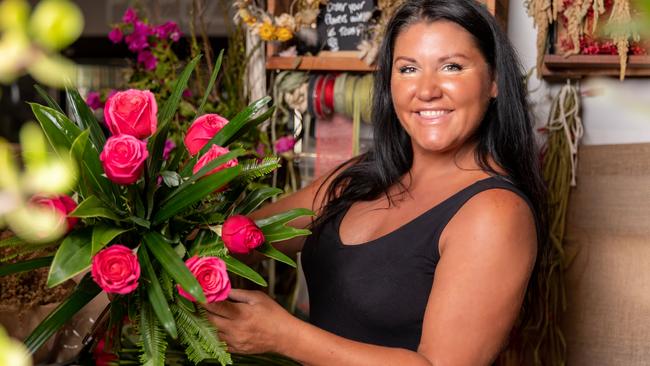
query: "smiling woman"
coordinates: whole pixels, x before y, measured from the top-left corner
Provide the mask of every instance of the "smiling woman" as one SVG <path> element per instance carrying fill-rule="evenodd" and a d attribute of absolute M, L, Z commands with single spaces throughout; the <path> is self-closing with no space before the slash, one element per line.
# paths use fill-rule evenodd
<path fill-rule="evenodd" d="M 374 149 L 345 164 L 303 190 L 258 211 L 255 216 L 261 218 L 291 207 L 311 207 L 319 214 L 313 222 L 303 219 L 294 221 L 294 227 L 313 227 L 312 236 L 288 242 L 281 249 L 291 255 L 300 250 L 310 295 L 310 324 L 294 319 L 263 294 L 233 289 L 230 301 L 207 306 L 222 337 L 233 351 L 246 353 L 277 352 L 309 365 L 490 365 L 507 343 L 525 297 L 533 270 L 546 250 L 544 192 L 520 68 L 509 42 L 488 12 L 473 0 L 411 0 L 398 9 L 388 25 L 379 60 L 373 97 Z"/>

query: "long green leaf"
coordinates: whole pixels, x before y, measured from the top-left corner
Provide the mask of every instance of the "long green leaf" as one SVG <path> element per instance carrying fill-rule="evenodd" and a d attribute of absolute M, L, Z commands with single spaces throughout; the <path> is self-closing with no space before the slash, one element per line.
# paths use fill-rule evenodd
<path fill-rule="evenodd" d="M 145 285 L 149 301 L 160 323 L 168 334 L 174 339 L 176 339 L 178 335 L 176 325 L 166 299 L 164 295 L 159 281 L 148 256 L 146 247 L 141 247 L 138 254 L 145 279 Z"/>
<path fill-rule="evenodd" d="M 98 154 L 89 139 L 90 130 L 83 130 L 73 142 L 70 149 L 70 154 L 72 159 L 77 162 L 83 180 L 91 186 L 87 187 L 82 183 L 79 184 L 85 192 L 89 187 L 94 194 L 113 195 L 112 189 L 106 178 L 102 176 L 103 172 Z"/>
<path fill-rule="evenodd" d="M 283 253 L 279 251 L 269 244 L 270 243 L 264 242 L 266 243 L 255 249 L 259 252 L 268 257 L 284 263 L 289 265 L 295 268 L 297 263 Z"/>
<path fill-rule="evenodd" d="M 254 270 L 247 265 L 243 263 L 231 256 L 221 257 L 227 266 L 227 270 L 238 275 L 247 279 L 259 285 L 264 287 L 268 286 L 268 285 L 264 278 L 260 275 Z"/>
<path fill-rule="evenodd" d="M 203 112 L 205 105 L 207 101 L 208 97 L 212 91 L 215 82 L 220 69 L 223 57 L 224 50 L 222 48 L 216 61 L 216 62 L 207 87 L 205 91 L 197 112 L 196 117 L 200 116 Z"/>
<path fill-rule="evenodd" d="M 47 91 L 45 91 L 42 87 L 35 83 L 34 87 L 41 98 L 43 98 L 50 108 L 54 109 L 58 111 L 63 114 L 64 114 L 64 112 L 57 102 L 52 99 Z"/>
<path fill-rule="evenodd" d="M 284 225 L 293 220 L 299 217 L 304 216 L 314 216 L 314 214 L 311 210 L 304 208 L 297 208 L 291 210 L 280 213 L 265 219 L 256 220 L 256 224 L 261 228 L 264 229 L 264 227 L 272 225 Z"/>
<path fill-rule="evenodd" d="M 75 210 L 70 213 L 69 212 L 69 216 L 83 218 L 102 217 L 114 220 L 120 220 L 120 217 L 114 212 L 110 209 L 105 206 L 101 200 L 94 196 L 90 196 L 80 203 Z"/>
<path fill-rule="evenodd" d="M 238 175 L 241 169 L 239 166 L 228 168 L 203 178 L 176 195 L 160 207 L 153 220 L 154 225 L 158 224 L 166 220 L 175 215 L 185 208 L 205 198 L 206 196 L 224 186 Z"/>
<path fill-rule="evenodd" d="M 264 112 L 258 116 L 251 119 L 246 122 L 242 128 L 235 133 L 227 140 L 226 145 L 233 141 L 235 141 L 250 131 L 255 129 L 258 125 L 267 120 L 271 117 L 275 110 L 275 106 L 271 106 Z"/>
<path fill-rule="evenodd" d="M 62 113 L 54 109 L 35 103 L 29 103 L 36 118 L 41 125 L 45 134 L 53 147 L 63 147 L 68 151 L 74 141 L 81 132 L 82 131 Z"/>
<path fill-rule="evenodd" d="M 16 273 L 24 272 L 48 266 L 52 263 L 53 257 L 49 256 L 45 257 L 37 258 L 33 259 L 22 262 L 9 264 L 0 266 L 0 276 L 4 276 Z"/>
<path fill-rule="evenodd" d="M 251 192 L 246 196 L 244 200 L 237 205 L 233 211 L 234 215 L 240 214 L 245 215 L 250 213 L 253 211 L 266 200 L 275 196 L 283 192 L 282 189 L 277 188 L 273 187 L 261 187 Z"/>
<path fill-rule="evenodd" d="M 268 104 L 271 100 L 271 98 L 267 96 L 252 103 L 246 108 L 239 113 L 222 128 L 203 148 L 199 154 L 202 155 L 214 144 L 221 146 L 225 146 L 238 131 L 254 118 L 254 116 Z"/>
<path fill-rule="evenodd" d="M 60 284 L 89 268 L 92 256 L 91 257 L 92 243 L 91 238 L 92 234 L 90 228 L 84 229 L 72 232 L 63 240 L 54 257 L 47 280 L 47 286 L 52 287 Z"/>
<path fill-rule="evenodd" d="M 13 247 L 21 245 L 28 244 L 28 242 L 15 235 L 4 239 L 0 240 L 0 248 L 7 247 Z"/>
<path fill-rule="evenodd" d="M 196 173 L 180 184 L 170 195 L 163 199 L 163 204 L 173 197 L 180 193 L 187 188 L 192 186 L 195 182 L 207 174 L 207 173 L 232 159 L 236 158 L 245 154 L 247 152 L 243 149 L 236 149 L 218 157 L 207 164 Z"/>
<path fill-rule="evenodd" d="M 156 232 L 147 232 L 143 237 L 143 241 L 147 248 L 160 263 L 165 271 L 179 284 L 199 302 L 205 303 L 206 299 L 201 286 L 182 260 L 162 235 Z"/>
<path fill-rule="evenodd" d="M 87 129 L 90 130 L 90 140 L 95 151 L 101 151 L 106 141 L 106 138 L 94 114 L 87 104 L 83 99 L 76 88 L 68 85 L 66 88 L 68 104 L 71 114 L 79 127 L 83 130 Z"/>
<path fill-rule="evenodd" d="M 304 236 L 311 234 L 310 230 L 304 229 L 300 229 L 288 226 L 272 225 L 267 226 L 262 230 L 264 234 L 266 242 L 271 243 L 288 240 L 295 237 Z"/>
<path fill-rule="evenodd" d="M 105 224 L 95 224 L 92 228 L 92 248 L 91 255 L 94 255 L 113 240 L 116 237 L 121 234 L 132 229 L 127 229 L 113 226 Z"/>
<path fill-rule="evenodd" d="M 93 281 L 88 273 L 82 280 L 72 294 L 64 301 L 37 326 L 34 330 L 25 340 L 25 344 L 32 355 L 37 350 L 69 320 L 80 310 L 102 291 Z"/>
<path fill-rule="evenodd" d="M 198 55 L 188 63 L 188 64 L 184 69 L 174 85 L 171 95 L 160 110 L 158 116 L 158 121 L 159 127 L 163 127 L 170 121 L 177 109 L 183 92 L 186 88 L 192 72 L 198 63 L 202 55 Z"/>

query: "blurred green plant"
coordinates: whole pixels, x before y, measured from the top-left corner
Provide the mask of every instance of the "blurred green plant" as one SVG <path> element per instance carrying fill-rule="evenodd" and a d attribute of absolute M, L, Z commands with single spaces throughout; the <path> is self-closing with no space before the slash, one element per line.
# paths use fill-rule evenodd
<path fill-rule="evenodd" d="M 30 355 L 27 349 L 23 343 L 17 340 L 10 338 L 2 327 L 0 325 L 0 365 L 15 366 L 31 366 L 32 363 Z"/>
<path fill-rule="evenodd" d="M 62 56 L 57 52 L 72 43 L 80 36 L 84 25 L 82 13 L 75 4 L 67 0 L 44 0 L 38 3 L 30 16 L 30 4 L 24 0 L 1 0 L 0 5 L 0 73 L 0 83 L 8 83 L 27 72 L 41 83 L 56 87 L 62 87 L 67 80 L 73 81 L 75 77 L 74 63 Z"/>

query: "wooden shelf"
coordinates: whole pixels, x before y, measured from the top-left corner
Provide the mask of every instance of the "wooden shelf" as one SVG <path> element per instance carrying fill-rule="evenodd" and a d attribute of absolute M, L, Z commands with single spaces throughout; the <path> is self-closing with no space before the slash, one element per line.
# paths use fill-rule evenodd
<path fill-rule="evenodd" d="M 547 80 L 576 79 L 592 76 L 619 76 L 620 70 L 619 58 L 618 55 L 575 55 L 567 57 L 560 55 L 556 55 L 546 54 L 544 60 L 542 75 Z M 628 56 L 628 64 L 626 70 L 626 77 L 645 77 L 650 76 L 650 56 L 633 56 Z"/>
<path fill-rule="evenodd" d="M 355 57 L 336 57 L 330 56 L 326 57 L 312 56 L 284 57 L 277 56 L 278 50 L 276 45 L 268 42 L 266 48 L 267 57 L 266 66 L 267 70 L 298 70 L 337 71 L 349 71 L 368 72 L 376 70 L 374 66 L 370 66 L 361 60 Z M 509 0 L 477 0 L 484 4 L 495 17 L 504 30 L 507 28 L 507 20 Z M 267 9 L 271 14 L 275 14 L 284 11 L 290 7 L 291 0 L 268 0 L 267 5 Z"/>
<path fill-rule="evenodd" d="M 272 56 L 267 58 L 266 68 L 272 70 L 310 70 L 331 71 L 335 70 L 342 71 L 356 71 L 365 72 L 374 71 L 374 67 L 368 65 L 360 59 L 352 57 L 328 57 L 308 56 L 288 57 Z"/>

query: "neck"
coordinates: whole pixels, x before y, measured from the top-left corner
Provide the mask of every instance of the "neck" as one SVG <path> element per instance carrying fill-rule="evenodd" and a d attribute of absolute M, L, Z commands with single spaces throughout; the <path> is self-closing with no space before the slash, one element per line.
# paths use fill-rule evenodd
<path fill-rule="evenodd" d="M 481 170 L 475 159 L 476 143 L 469 143 L 458 148 L 443 152 L 437 153 L 433 153 L 425 151 L 418 151 L 414 148 L 413 160 L 413 164 L 410 170 L 410 182 L 412 186 L 417 186 L 421 182 L 431 182 L 436 180 L 448 178 L 463 173 L 471 172 L 473 174 Z"/>

